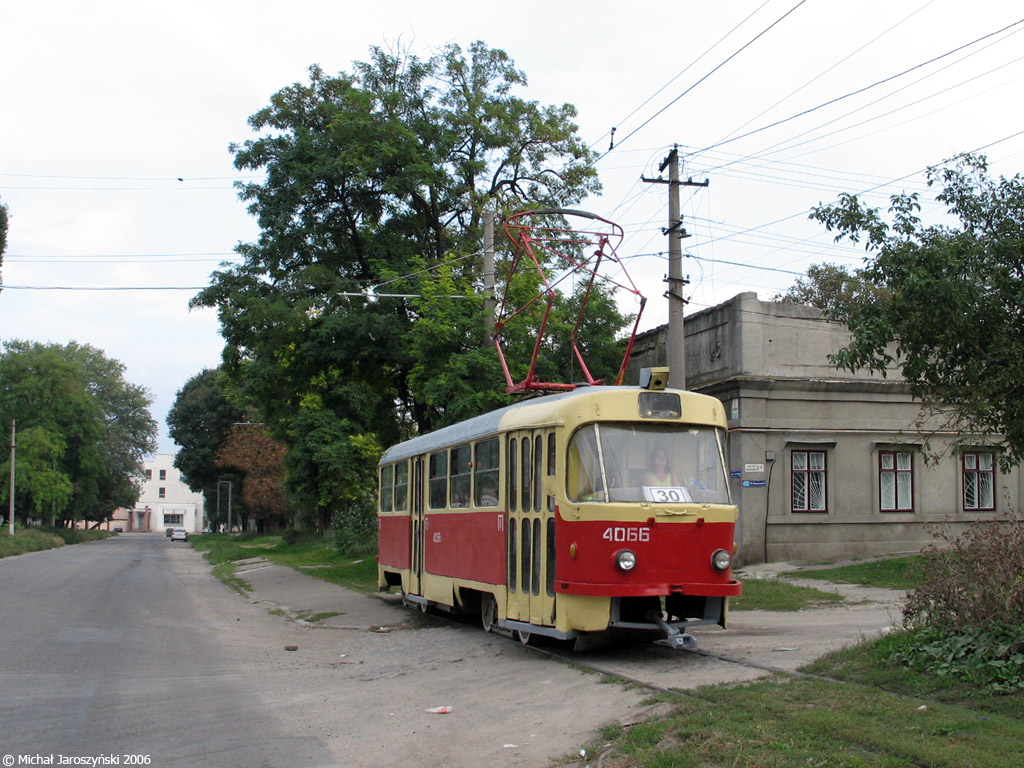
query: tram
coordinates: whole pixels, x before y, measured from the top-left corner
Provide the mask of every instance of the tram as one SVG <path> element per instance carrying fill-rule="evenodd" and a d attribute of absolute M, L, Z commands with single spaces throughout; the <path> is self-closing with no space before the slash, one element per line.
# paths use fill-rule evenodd
<path fill-rule="evenodd" d="M 381 591 L 400 590 L 404 601 L 421 607 L 479 614 L 485 630 L 514 633 L 526 644 L 539 635 L 567 640 L 615 629 L 647 630 L 664 635 L 659 642 L 682 649 L 696 645 L 688 626 L 726 623 L 728 597 L 740 595 L 741 584 L 731 576 L 737 509 L 730 500 L 725 455 L 726 421 L 722 402 L 706 395 L 664 388 L 668 369 L 645 369 L 642 386 L 594 386 L 529 399 L 395 445 L 384 452 L 379 465 L 378 526 L 378 585 Z"/>

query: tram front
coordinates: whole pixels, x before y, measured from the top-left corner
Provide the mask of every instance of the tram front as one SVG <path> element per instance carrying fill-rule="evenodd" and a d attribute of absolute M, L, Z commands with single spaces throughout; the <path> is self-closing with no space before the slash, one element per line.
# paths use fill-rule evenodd
<path fill-rule="evenodd" d="M 699 624 L 726 624 L 728 596 L 740 595 L 741 585 L 731 576 L 737 508 L 731 503 L 725 459 L 725 422 L 723 405 L 717 399 L 689 392 L 616 389 L 580 412 L 577 424 L 568 424 L 563 496 L 558 503 L 556 538 L 558 542 L 555 585 L 562 620 L 574 630 L 584 632 L 615 628 L 661 630 L 672 647 L 692 647 L 694 640 L 682 629 Z"/>

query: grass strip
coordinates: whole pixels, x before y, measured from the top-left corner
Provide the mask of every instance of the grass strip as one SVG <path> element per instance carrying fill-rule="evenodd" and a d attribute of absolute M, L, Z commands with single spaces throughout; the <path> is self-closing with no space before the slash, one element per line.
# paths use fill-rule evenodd
<path fill-rule="evenodd" d="M 865 768 L 891 768 L 913 766 L 995 768 L 1024 764 L 1024 723 L 1015 717 L 979 713 L 865 686 L 810 678 L 793 679 L 775 677 L 745 685 L 701 688 L 686 694 L 678 694 L 672 714 L 625 729 L 605 733 L 614 740 L 603 757 L 604 766 L 635 766 L 639 768 L 715 768 L 722 766 Z"/>
<path fill-rule="evenodd" d="M 861 562 L 828 568 L 812 568 L 788 572 L 783 575 L 808 579 L 815 579 L 903 591 L 908 591 L 916 588 L 919 577 L 919 569 L 924 559 L 916 555 Z"/>

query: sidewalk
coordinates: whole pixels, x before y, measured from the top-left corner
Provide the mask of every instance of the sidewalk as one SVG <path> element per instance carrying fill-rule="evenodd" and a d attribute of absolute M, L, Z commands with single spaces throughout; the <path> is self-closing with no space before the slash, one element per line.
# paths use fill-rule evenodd
<path fill-rule="evenodd" d="M 316 621 L 315 626 L 340 629 L 373 630 L 396 628 L 410 623 L 417 615 L 397 603 L 361 594 L 287 566 L 275 564 L 262 558 L 252 558 L 238 562 L 235 574 L 251 585 L 253 601 L 269 610 L 276 611 L 299 623 L 311 623 L 306 620 L 316 615 L 332 614 Z"/>

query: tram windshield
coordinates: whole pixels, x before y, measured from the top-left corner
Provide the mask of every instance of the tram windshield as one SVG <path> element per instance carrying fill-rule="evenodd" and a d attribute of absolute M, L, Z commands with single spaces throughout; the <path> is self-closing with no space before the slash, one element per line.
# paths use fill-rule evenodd
<path fill-rule="evenodd" d="M 712 427 L 669 424 L 633 424 L 601 423 L 588 425 L 578 430 L 570 440 L 568 451 L 567 492 L 570 499 L 576 501 L 621 502 L 667 502 L 730 503 L 721 432 Z"/>

